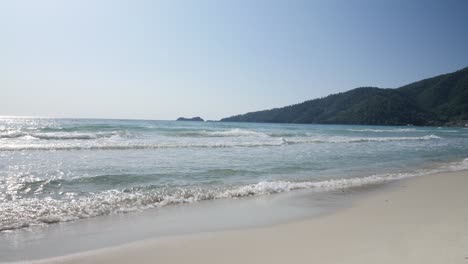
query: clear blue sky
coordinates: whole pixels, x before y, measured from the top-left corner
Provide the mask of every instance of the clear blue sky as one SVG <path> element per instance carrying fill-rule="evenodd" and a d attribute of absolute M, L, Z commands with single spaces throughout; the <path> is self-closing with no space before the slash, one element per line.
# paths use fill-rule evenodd
<path fill-rule="evenodd" d="M 292 104 L 361 86 L 396 87 L 424 78 L 453 71 L 468 66 L 468 1 L 428 1 L 383 1 L 379 0 L 357 1 L 266 1 L 243 0 L 183 1 L 118 1 L 80 0 L 74 1 L 16 0 L 0 2 L 0 115 L 29 115 L 38 116 L 173 119 L 179 116 L 201 116 L 208 119 L 215 119 L 241 113 Z"/>

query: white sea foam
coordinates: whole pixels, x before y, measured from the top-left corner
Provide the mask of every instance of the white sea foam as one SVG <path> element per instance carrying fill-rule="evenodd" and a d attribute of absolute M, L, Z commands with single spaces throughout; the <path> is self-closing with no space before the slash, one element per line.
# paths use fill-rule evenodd
<path fill-rule="evenodd" d="M 125 134 L 124 132 L 120 132 L 116 131 L 112 132 L 85 133 L 67 132 L 40 133 L 33 132 L 13 131 L 7 131 L 9 132 L 0 133 L 0 139 L 12 139 L 24 137 L 31 139 L 32 138 L 46 140 L 86 140 L 104 138 L 108 138 Z"/>
<path fill-rule="evenodd" d="M 211 137 L 266 137 L 270 136 L 264 133 L 263 133 L 250 130 L 247 130 L 236 128 L 235 129 L 219 131 L 205 131 L 207 130 L 201 131 L 185 133 L 181 133 L 184 135 L 192 136 Z"/>
<path fill-rule="evenodd" d="M 397 129 L 347 129 L 347 131 L 358 132 L 365 132 L 384 133 L 399 133 L 418 132 L 431 132 L 431 130 L 420 129 L 412 128 L 401 128 Z M 454 130 L 450 130 L 444 129 L 440 127 L 438 131 L 436 132 L 445 133 L 455 133 L 460 131 Z"/>
<path fill-rule="evenodd" d="M 279 142 L 244 142 L 237 143 L 233 142 L 229 143 L 185 143 L 163 144 L 137 143 L 116 144 L 112 143 L 92 144 L 20 144 L 5 144 L 0 146 L 0 151 L 11 151 L 34 150 L 116 150 L 149 149 L 158 149 L 181 148 L 218 148 L 241 147 L 251 147 L 274 146 L 279 146 L 283 144 L 281 141 Z"/>
<path fill-rule="evenodd" d="M 468 158 L 467 158 L 460 162 L 455 162 L 446 164 L 440 167 L 439 169 L 441 172 L 444 171 L 453 171 L 468 170 Z"/>
<path fill-rule="evenodd" d="M 89 133 L 71 133 L 58 132 L 54 133 L 32 133 L 31 136 L 39 139 L 52 140 L 75 140 L 73 139 L 82 140 L 91 139 L 106 138 L 110 138 L 110 137 L 122 135 L 124 133 L 118 132 L 111 132 Z"/>
<path fill-rule="evenodd" d="M 16 142 L 9 144 L 8 143 L 0 145 L 0 151 L 42 150 L 120 150 L 143 149 L 156 149 L 179 148 L 219 148 L 242 147 L 270 147 L 294 144 L 334 143 L 353 143 L 376 142 L 403 141 L 434 140 L 439 140 L 443 138 L 433 135 L 427 135 L 419 137 L 355 137 L 333 136 L 330 137 L 320 136 L 282 138 L 274 138 L 270 140 L 237 142 L 239 141 L 212 142 L 200 143 L 188 143 L 184 142 L 176 143 L 163 143 L 159 144 L 140 142 L 133 143 L 99 142 L 93 142 L 88 144 L 71 142 L 47 144 L 29 143 L 18 143 Z M 110 137 L 107 134 L 101 137 Z"/>
<path fill-rule="evenodd" d="M 466 154 L 466 130 L 450 129 L 461 133 L 448 135 L 446 128 L 441 129 L 406 127 L 345 127 L 305 125 L 281 125 L 247 124 L 234 128 L 221 123 L 204 123 L 190 124 L 174 122 L 114 120 L 36 120 L 9 120 L 0 122 L 0 205 L 0 230 L 13 229 L 138 210 L 169 205 L 216 199 L 233 199 L 247 196 L 266 195 L 302 189 L 325 191 L 379 183 L 441 171 L 468 169 L 468 159 L 462 162 L 446 164 L 434 170 L 375 175 L 366 174 L 353 178 L 346 171 L 366 167 L 370 171 L 400 172 L 419 163 L 430 162 L 432 158 L 444 160 Z M 52 153 L 56 150 L 71 150 L 67 153 Z M 162 149 L 157 151 L 138 151 L 141 149 Z M 319 175 L 324 178 L 313 178 L 315 172 Z M 356 133 L 345 130 L 349 128 L 356 129 Z M 139 150 L 129 152 L 116 150 Z M 335 176 L 329 175 L 332 171 L 336 172 Z"/>
<path fill-rule="evenodd" d="M 348 143 L 371 142 L 382 142 L 397 141 L 420 140 L 425 140 L 442 139 L 441 137 L 434 135 L 425 135 L 427 136 L 415 137 L 352 137 L 336 136 L 326 137 L 320 136 L 312 137 L 294 138 L 282 139 L 287 143 L 291 144 L 298 143 Z"/>
<path fill-rule="evenodd" d="M 22 137 L 27 135 L 28 134 L 20 131 L 14 130 L 12 131 L 5 131 L 1 133 L 0 134 L 0 139 L 10 139 L 15 138 Z"/>
<path fill-rule="evenodd" d="M 418 130 L 414 128 L 402 128 L 400 129 L 347 129 L 348 131 L 359 132 L 374 132 L 378 133 L 387 132 L 427 132 L 427 130 Z"/>
<path fill-rule="evenodd" d="M 71 194 L 68 199 L 58 200 L 49 197 L 43 199 L 33 198 L 5 201 L 0 204 L 2 215 L 0 219 L 0 231 L 22 228 L 34 225 L 48 224 L 117 213 L 124 213 L 133 211 L 165 206 L 173 204 L 191 203 L 203 200 L 238 198 L 249 196 L 266 195 L 304 189 L 313 189 L 327 191 L 376 184 L 380 184 L 405 178 L 420 176 L 439 172 L 464 170 L 468 169 L 468 158 L 462 161 L 450 163 L 431 170 L 422 170 L 405 173 L 392 173 L 351 178 L 345 178 L 311 181 L 266 181 L 240 186 L 217 188 L 182 187 L 171 191 L 160 189 L 141 191 L 143 190 L 112 190 L 96 193 L 86 197 L 76 198 Z"/>

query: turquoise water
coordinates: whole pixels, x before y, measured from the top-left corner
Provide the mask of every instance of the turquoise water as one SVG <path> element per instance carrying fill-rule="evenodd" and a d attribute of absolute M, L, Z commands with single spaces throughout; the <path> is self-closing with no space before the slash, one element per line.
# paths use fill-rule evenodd
<path fill-rule="evenodd" d="M 122 213 L 143 211 L 181 203 L 194 203 L 202 200 L 229 199 L 286 192 L 301 189 L 314 189 L 325 193 L 331 190 L 386 182 L 441 171 L 468 169 L 468 128 L 397 127 L 318 125 L 231 123 L 126 120 L 9 118 L 0 118 L 0 231 L 12 230 L 55 223 Z"/>

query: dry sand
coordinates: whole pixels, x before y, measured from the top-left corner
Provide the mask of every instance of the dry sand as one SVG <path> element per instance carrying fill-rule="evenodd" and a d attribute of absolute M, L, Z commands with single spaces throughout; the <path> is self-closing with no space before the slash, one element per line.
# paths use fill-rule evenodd
<path fill-rule="evenodd" d="M 115 248 L 105 249 L 87 253 L 42 261 L 48 263 L 217 263 L 360 263 L 382 264 L 387 263 L 438 263 L 468 263 L 468 171 L 437 174 L 400 181 L 395 188 L 374 193 L 355 202 L 354 206 L 334 213 L 303 221 L 267 227 L 233 231 L 227 231 L 176 237 L 168 239 L 143 241 Z"/>

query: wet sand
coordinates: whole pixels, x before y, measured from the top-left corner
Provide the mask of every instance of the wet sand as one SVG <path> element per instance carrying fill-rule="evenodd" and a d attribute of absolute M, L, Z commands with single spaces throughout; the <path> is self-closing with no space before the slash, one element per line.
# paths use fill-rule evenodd
<path fill-rule="evenodd" d="M 315 217 L 305 220 L 265 227 L 177 236 L 169 238 L 139 241 L 121 246 L 39 261 L 36 263 L 268 263 L 430 263 L 468 263 L 468 171 L 459 171 L 432 175 L 404 180 L 397 182 L 394 187 L 372 193 L 368 196 L 359 198 L 351 207 L 342 209 L 334 213 Z"/>

